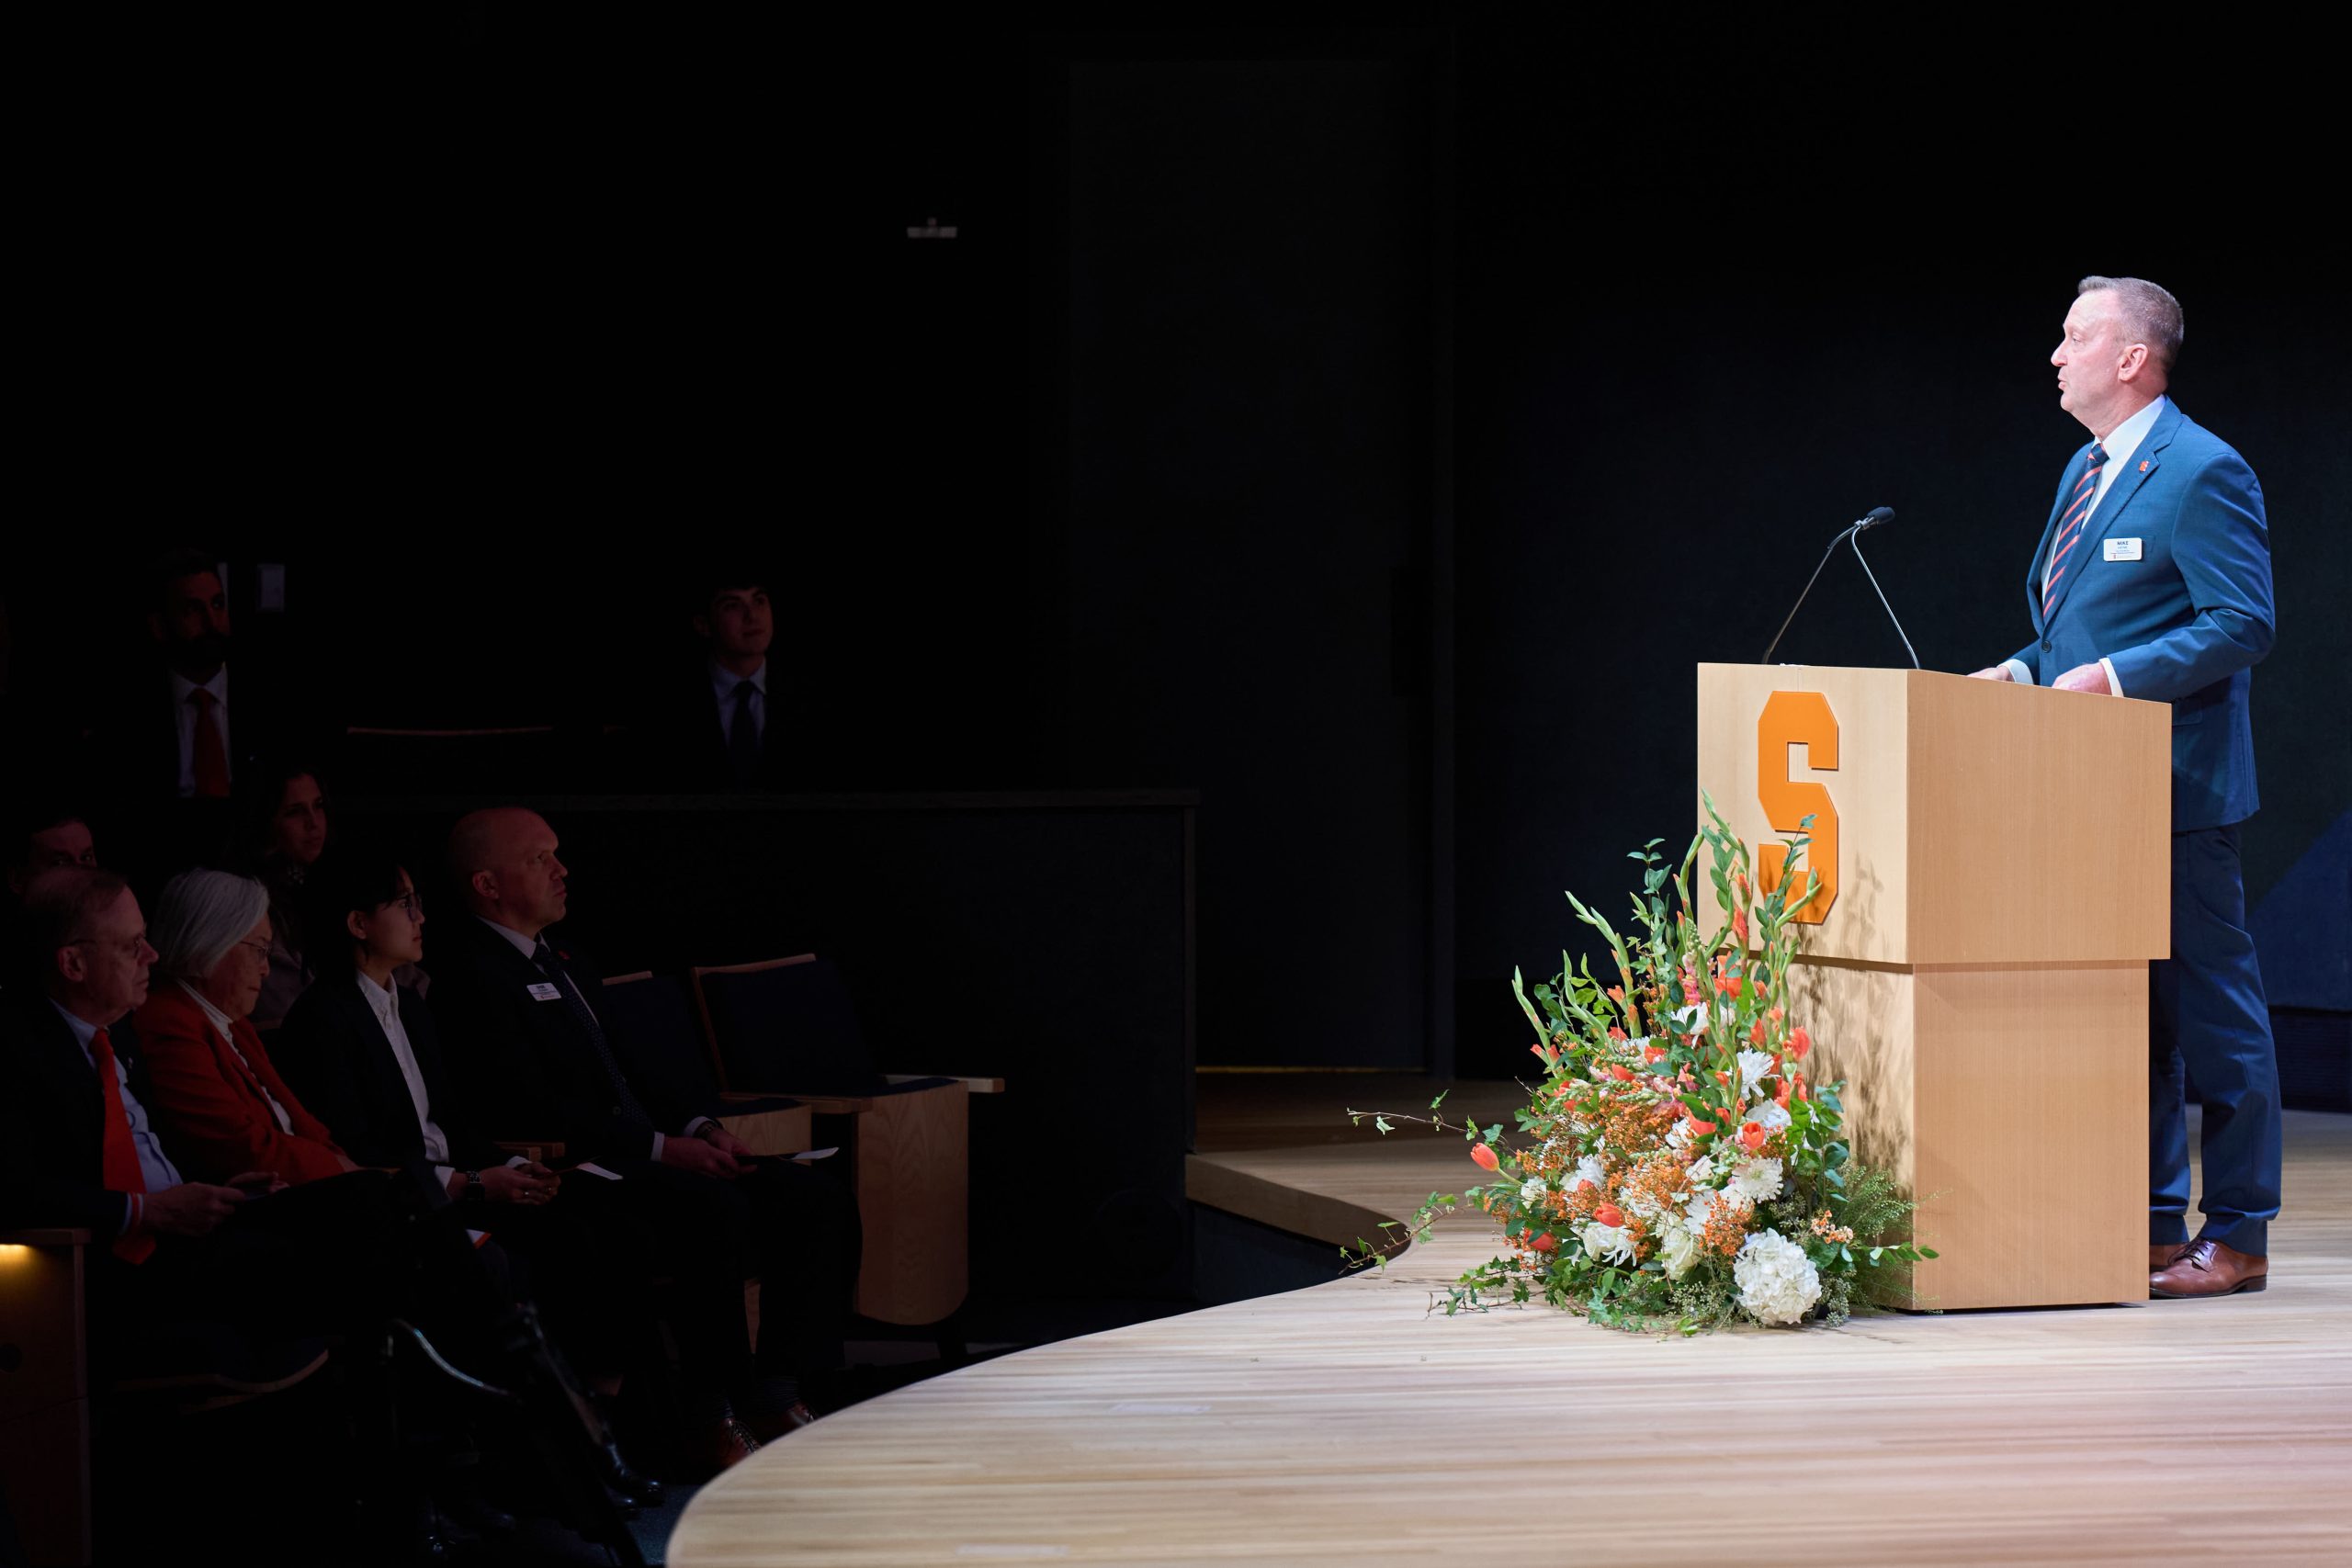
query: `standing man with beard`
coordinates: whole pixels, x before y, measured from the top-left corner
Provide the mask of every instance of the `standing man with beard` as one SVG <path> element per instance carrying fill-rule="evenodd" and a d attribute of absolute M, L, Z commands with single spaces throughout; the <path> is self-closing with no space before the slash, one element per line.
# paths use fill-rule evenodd
<path fill-rule="evenodd" d="M 219 566 L 202 551 L 187 547 L 163 554 L 149 568 L 143 624 L 158 662 L 136 673 L 96 727 L 88 764 L 93 795 L 114 803 L 118 859 L 139 886 L 151 889 L 179 869 L 223 864 L 238 822 L 237 792 L 260 772 L 260 761 L 280 739 L 281 705 L 264 672 L 238 660 L 232 676 L 232 612 Z"/>
<path fill-rule="evenodd" d="M 2267 1224 L 2279 1210 L 2283 1156 L 2278 1074 L 2259 968 L 2245 919 L 2239 825 L 2258 807 L 2250 728 L 2250 668 L 2267 655 L 2276 634 L 2271 565 L 2261 487 L 2243 457 L 2173 404 L 2166 389 L 2184 333 L 2178 301 L 2145 279 L 2084 277 L 2053 355 L 2062 407 L 2094 437 L 2068 463 L 2025 585 L 2035 637 L 2004 664 L 1975 671 L 1976 677 L 2167 703 L 2172 708 L 2171 958 L 2151 964 L 2151 1294 L 2161 1298 L 2211 1297 L 2266 1288 Z M 2183 1066 L 2202 1098 L 2203 1224 L 2192 1241 L 2185 1223 L 2190 1190 Z"/>

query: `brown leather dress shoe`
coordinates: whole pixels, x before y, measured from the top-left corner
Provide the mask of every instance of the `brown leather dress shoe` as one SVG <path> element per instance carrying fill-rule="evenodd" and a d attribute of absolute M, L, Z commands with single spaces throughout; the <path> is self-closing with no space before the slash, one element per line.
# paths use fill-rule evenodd
<path fill-rule="evenodd" d="M 804 1401 L 795 1400 L 776 1412 L 755 1415 L 751 1421 L 752 1427 L 763 1443 L 773 1442 L 816 1422 L 820 1417 Z"/>
<path fill-rule="evenodd" d="M 763 1446 L 760 1440 L 740 1418 L 730 1414 L 713 1422 L 704 1434 L 700 1445 L 701 1455 L 715 1471 L 723 1472 L 749 1458 Z"/>
<path fill-rule="evenodd" d="M 2201 1238 L 2191 1243 L 2174 1263 L 2151 1277 L 2151 1295 L 2169 1299 L 2219 1296 L 2267 1289 L 2267 1258 L 2246 1255 L 2218 1242 Z"/>
<path fill-rule="evenodd" d="M 2167 1268 L 2188 1249 L 2188 1243 L 2175 1244 L 2151 1244 L 2149 1247 L 2149 1267 L 2152 1276 Z"/>

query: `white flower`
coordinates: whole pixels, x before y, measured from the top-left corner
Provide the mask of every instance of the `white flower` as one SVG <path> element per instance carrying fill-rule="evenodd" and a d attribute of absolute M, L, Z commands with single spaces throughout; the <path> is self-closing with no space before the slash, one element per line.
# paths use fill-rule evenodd
<path fill-rule="evenodd" d="M 1669 1280 L 1679 1280 L 1699 1259 L 1702 1253 L 1701 1238 L 1693 1230 L 1680 1224 L 1670 1224 L 1661 1232 L 1659 1258 L 1666 1276 Z"/>
<path fill-rule="evenodd" d="M 1634 1244 L 1629 1231 L 1623 1227 L 1605 1225 L 1596 1222 L 1587 1224 L 1579 1235 L 1586 1253 L 1597 1262 L 1631 1264 L 1634 1257 Z"/>
<path fill-rule="evenodd" d="M 1527 1180 L 1521 1189 L 1520 1195 L 1521 1203 L 1530 1207 L 1542 1203 L 1548 1190 L 1545 1181 L 1539 1176 Z"/>
<path fill-rule="evenodd" d="M 1636 1190 L 1628 1192 L 1622 1197 L 1622 1205 L 1625 1211 L 1645 1221 L 1653 1219 L 1660 1211 L 1660 1206 L 1656 1200 L 1640 1190 Z"/>
<path fill-rule="evenodd" d="M 1702 1184 L 1710 1181 L 1715 1174 L 1714 1163 L 1711 1156 L 1702 1156 L 1687 1168 L 1686 1178 L 1694 1184 Z"/>
<path fill-rule="evenodd" d="M 1768 1134 L 1792 1124 L 1791 1113 L 1775 1100 L 1766 1100 L 1749 1110 L 1747 1120 L 1761 1128 Z"/>
<path fill-rule="evenodd" d="M 1595 1154 L 1583 1156 L 1563 1183 L 1565 1190 L 1572 1194 L 1582 1183 L 1589 1181 L 1598 1190 L 1606 1190 L 1606 1174 L 1603 1163 Z"/>
<path fill-rule="evenodd" d="M 1677 1024 L 1679 1032 L 1686 1033 L 1695 1032 L 1703 1024 L 1707 1010 L 1704 1003 L 1695 1003 L 1675 1010 L 1668 1016 Z"/>
<path fill-rule="evenodd" d="M 1767 1324 L 1797 1323 L 1820 1297 L 1821 1286 L 1816 1268 L 1799 1245 L 1768 1229 L 1748 1236 L 1734 1264 L 1735 1280 L 1739 1289 L 1741 1305 L 1759 1322 Z"/>
<path fill-rule="evenodd" d="M 1638 1053 L 1645 1051 L 1651 1043 L 1651 1038 L 1647 1036 L 1633 1038 L 1626 1043 L 1626 1050 Z"/>
<path fill-rule="evenodd" d="M 1742 1095 L 1753 1095 L 1758 1091 L 1761 1078 L 1774 1070 L 1776 1065 L 1774 1057 L 1770 1054 L 1754 1050 L 1744 1050 L 1738 1053 L 1736 1059 L 1737 1071 L 1742 1082 Z"/>
<path fill-rule="evenodd" d="M 1753 1158 L 1741 1161 L 1732 1173 L 1727 1189 L 1751 1201 L 1759 1202 L 1776 1198 L 1780 1195 L 1783 1183 L 1782 1164 L 1779 1159 Z"/>

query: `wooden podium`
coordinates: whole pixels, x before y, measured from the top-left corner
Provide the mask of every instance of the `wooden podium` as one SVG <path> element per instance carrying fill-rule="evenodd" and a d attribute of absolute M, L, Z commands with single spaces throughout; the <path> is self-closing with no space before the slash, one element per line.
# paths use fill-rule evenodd
<path fill-rule="evenodd" d="M 1914 671 L 1701 664 L 1698 678 L 1699 784 L 1758 859 L 1809 811 L 1818 817 L 1807 859 L 1833 885 L 1801 930 L 1789 1006 L 1817 1043 L 1807 1074 L 1815 1082 L 1845 1078 L 1848 1124 L 1858 1157 L 1892 1171 L 1919 1201 L 1915 1238 L 1941 1255 L 1912 1270 L 1908 1304 L 1928 1310 L 2093 1303 L 2146 1299 L 2148 961 L 2168 955 L 2170 715 L 2167 705 Z"/>

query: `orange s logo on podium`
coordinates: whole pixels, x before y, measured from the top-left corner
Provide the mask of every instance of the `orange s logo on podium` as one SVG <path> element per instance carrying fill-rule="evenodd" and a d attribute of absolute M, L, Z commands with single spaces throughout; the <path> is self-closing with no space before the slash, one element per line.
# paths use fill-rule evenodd
<path fill-rule="evenodd" d="M 1819 924 L 1825 920 L 1838 893 L 1838 817 L 1828 789 L 1821 784 L 1795 782 L 1789 777 L 1792 745 L 1806 745 L 1810 767 L 1824 772 L 1838 768 L 1838 724 L 1824 694 L 1816 692 L 1775 692 L 1768 698 L 1758 722 L 1758 797 L 1771 829 L 1777 833 L 1796 834 L 1807 815 L 1814 818 L 1799 874 L 1818 874 L 1821 884 L 1812 898 L 1794 910 L 1791 918 L 1798 923 Z M 1759 846 L 1757 858 L 1758 891 L 1770 892 L 1786 879 L 1787 846 L 1776 843 Z"/>

